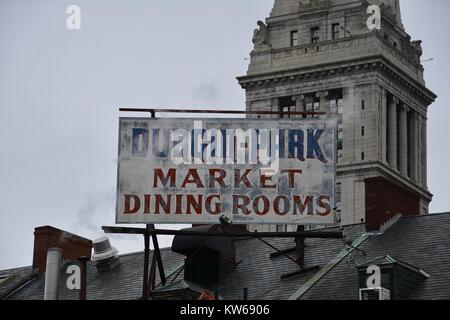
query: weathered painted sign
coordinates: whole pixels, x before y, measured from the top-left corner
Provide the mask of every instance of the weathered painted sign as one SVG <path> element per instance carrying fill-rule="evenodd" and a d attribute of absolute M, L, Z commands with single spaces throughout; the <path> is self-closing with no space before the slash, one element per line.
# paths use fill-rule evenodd
<path fill-rule="evenodd" d="M 116 223 L 177 223 L 210 224 L 219 223 L 220 216 L 225 215 L 235 223 L 244 224 L 334 224 L 336 160 L 336 120 L 307 119 L 303 120 L 195 119 L 161 119 L 121 118 L 120 122 Z"/>

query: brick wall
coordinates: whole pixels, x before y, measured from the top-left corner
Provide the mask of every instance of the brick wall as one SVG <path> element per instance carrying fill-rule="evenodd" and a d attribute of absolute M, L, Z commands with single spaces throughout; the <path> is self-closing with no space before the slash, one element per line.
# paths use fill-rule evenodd
<path fill-rule="evenodd" d="M 382 225 L 397 214 L 400 213 L 404 216 L 420 215 L 420 197 L 417 195 L 404 189 L 400 186 L 388 181 L 381 177 L 365 179 L 366 199 L 366 227 L 367 231 L 378 231 L 381 225 Z"/>
<path fill-rule="evenodd" d="M 53 247 L 57 247 L 61 249 L 63 259 L 68 260 L 77 260 L 78 257 L 84 256 L 91 257 L 92 241 L 67 232 L 50 226 L 36 228 L 34 233 L 35 237 L 34 243 L 33 264 L 33 268 L 38 270 L 40 272 L 45 272 L 46 266 L 47 250 Z"/>

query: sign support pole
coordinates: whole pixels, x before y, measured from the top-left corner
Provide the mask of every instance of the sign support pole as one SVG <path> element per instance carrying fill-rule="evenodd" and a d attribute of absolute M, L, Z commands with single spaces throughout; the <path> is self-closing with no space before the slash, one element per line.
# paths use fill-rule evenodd
<path fill-rule="evenodd" d="M 158 269 L 160 277 L 161 283 L 162 283 L 164 287 L 166 283 L 166 279 L 160 250 L 159 245 L 157 238 L 157 235 L 153 233 L 152 236 L 152 240 L 154 249 L 154 253 L 158 265 Z M 155 227 L 154 224 L 150 224 L 148 225 L 147 226 L 147 230 L 151 231 L 155 231 Z"/>
<path fill-rule="evenodd" d="M 149 241 L 150 236 L 147 232 L 145 233 L 144 234 L 144 264 L 143 285 L 143 297 L 142 295 L 143 300 L 147 300 L 149 296 L 148 284 L 149 254 L 150 254 Z"/>
<path fill-rule="evenodd" d="M 90 259 L 89 257 L 82 256 L 84 257 L 79 257 L 78 260 L 80 262 L 81 276 L 81 287 L 79 293 L 79 300 L 82 301 L 86 300 L 87 294 L 87 261 L 91 260 Z"/>
<path fill-rule="evenodd" d="M 155 256 L 153 256 L 150 268 L 149 280 L 148 282 L 149 292 L 149 296 L 151 295 L 155 288 L 156 284 L 156 277 L 155 279 L 156 273 L 156 260 Z"/>
<path fill-rule="evenodd" d="M 305 245 L 305 238 L 303 237 L 297 237 L 296 240 L 297 261 L 301 269 L 304 269 Z M 298 232 L 303 232 L 305 231 L 305 227 L 303 226 L 298 226 L 297 231 Z"/>

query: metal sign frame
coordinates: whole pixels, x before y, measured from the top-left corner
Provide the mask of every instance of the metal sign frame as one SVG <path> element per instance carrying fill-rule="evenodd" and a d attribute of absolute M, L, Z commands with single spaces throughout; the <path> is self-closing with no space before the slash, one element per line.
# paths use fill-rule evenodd
<path fill-rule="evenodd" d="M 153 118 L 121 118 L 119 145 L 119 166 L 117 178 L 116 224 L 145 224 L 149 223 L 170 224 L 217 224 L 221 215 L 225 214 L 237 224 L 331 225 L 335 223 L 334 215 L 336 188 L 336 147 L 330 149 L 331 141 L 336 141 L 336 131 L 334 119 L 305 119 L 304 132 L 295 133 L 305 139 L 304 154 L 298 156 L 300 163 L 287 154 L 292 142 L 287 138 L 285 146 L 280 144 L 280 158 L 270 158 L 269 165 L 256 165 L 260 160 L 259 141 L 257 151 L 249 151 L 253 156 L 247 155 L 252 162 L 229 165 L 229 159 L 219 163 L 208 167 L 226 174 L 226 189 L 221 183 L 220 188 L 204 189 L 207 184 L 208 169 L 198 165 L 197 159 L 188 166 L 177 167 L 176 161 L 160 158 L 159 154 L 149 155 L 154 147 L 148 147 L 148 142 L 155 138 L 154 134 L 161 128 L 173 130 L 177 128 L 192 128 L 191 120 L 194 124 L 193 130 L 202 125 L 203 118 L 184 119 L 174 118 L 175 124 L 168 125 L 156 117 L 156 109 L 143 109 L 142 112 L 150 112 Z M 277 128 L 274 119 L 207 118 L 204 129 L 227 130 L 227 141 L 232 138 L 228 137 L 228 129 L 240 124 L 247 138 L 256 139 L 260 128 L 269 128 L 271 139 L 274 139 L 274 129 L 278 128 L 276 138 L 285 134 L 292 140 L 291 131 L 296 132 L 300 119 L 283 119 Z M 249 185 L 238 191 L 232 184 L 233 170 L 243 171 Z M 327 137 L 324 144 L 319 147 L 310 147 L 310 136 L 319 145 L 315 129 Z M 260 181 L 259 175 L 269 178 L 271 183 L 276 185 L 280 193 L 272 192 Z M 295 176 L 295 181 L 300 178 L 306 183 L 301 185 L 288 183 L 284 176 Z M 189 177 L 193 177 L 193 170 L 198 180 L 196 184 L 180 185 Z M 205 112 L 212 114 L 214 110 L 182 110 L 183 113 L 196 113 Z M 250 114 L 284 114 L 284 112 L 248 112 Z M 134 138 L 135 131 L 139 131 L 140 148 Z M 317 115 L 313 112 L 295 112 L 299 115 Z M 173 109 L 162 109 L 157 112 L 180 112 Z M 137 191 L 129 182 L 135 180 L 139 187 Z M 215 111 L 219 114 L 231 114 L 235 111 Z M 124 108 L 125 112 L 135 112 L 140 109 Z M 317 154 L 317 161 L 311 161 L 310 150 L 312 155 Z M 251 203 L 242 209 L 241 204 L 245 200 Z M 167 157 L 171 149 L 167 149 L 161 157 Z M 255 208 L 255 202 L 260 205 L 264 204 L 263 209 Z M 210 212 L 212 210 L 225 210 L 218 214 Z M 155 189 L 158 176 L 161 184 Z M 300 172 L 301 176 L 292 174 L 293 171 Z M 166 184 L 170 176 L 170 190 Z M 273 173 L 267 174 L 266 168 L 271 169 Z M 242 214 L 231 215 L 236 210 Z M 133 134 L 133 143 L 128 141 Z M 206 161 L 202 153 L 201 162 Z M 252 214 L 246 214 L 248 207 Z M 165 133 L 164 137 L 169 138 L 169 133 Z M 270 153 L 275 154 L 271 146 Z M 193 210 L 198 214 L 189 214 Z M 308 214 L 303 214 L 303 210 L 307 210 Z M 240 114 L 246 112 L 236 111 Z M 248 171 L 252 172 L 246 177 Z M 177 214 L 183 212 L 188 214 Z"/>
<path fill-rule="evenodd" d="M 144 237 L 144 255 L 143 288 L 142 299 L 147 300 L 150 296 L 155 287 L 155 283 L 156 265 L 157 265 L 162 285 L 165 286 L 167 280 L 165 273 L 157 236 L 162 235 L 196 236 L 219 237 L 255 238 L 261 241 L 276 251 L 275 255 L 282 255 L 296 263 L 300 269 L 295 275 L 318 267 L 304 269 L 304 238 L 340 239 L 343 238 L 342 228 L 340 232 L 320 231 L 304 231 L 304 226 L 299 226 L 297 232 L 269 232 L 261 233 L 255 232 L 233 233 L 219 233 L 197 232 L 178 230 L 160 230 L 156 229 L 154 224 L 149 224 L 144 228 L 118 227 L 113 227 L 103 226 L 104 233 L 121 234 L 142 234 Z M 271 112 L 226 111 L 215 110 L 165 109 L 151 108 L 147 109 L 129 108 L 119 108 L 120 112 L 129 112 L 150 113 L 152 119 L 156 118 L 156 112 L 167 113 L 183 113 L 200 114 L 205 113 L 228 114 L 257 115 L 295 115 L 302 116 L 327 115 L 323 112 Z M 296 248 L 282 251 L 269 244 L 261 238 L 294 238 L 296 241 Z M 150 274 L 149 273 L 150 237 L 152 238 L 154 253 L 152 260 Z M 287 255 L 288 251 L 296 251 L 298 256 L 296 260 Z M 284 275 L 285 278 L 292 275 Z"/>

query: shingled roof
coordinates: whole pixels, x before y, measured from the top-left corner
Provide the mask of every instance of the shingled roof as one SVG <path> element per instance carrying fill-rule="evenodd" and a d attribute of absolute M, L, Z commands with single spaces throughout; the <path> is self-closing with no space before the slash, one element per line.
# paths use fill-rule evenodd
<path fill-rule="evenodd" d="M 368 255 L 362 256 L 358 263 L 362 264 L 372 259 L 385 255 L 393 257 L 425 271 L 430 277 L 413 290 L 408 298 L 414 300 L 446 300 L 450 299 L 450 243 L 450 213 L 402 218 L 384 234 L 371 237 L 359 247 Z M 309 300 L 325 299 L 336 300 L 347 300 L 358 299 L 358 275 L 355 269 L 355 265 L 340 262 L 330 273 L 326 275 L 312 288 L 299 298 Z"/>
<path fill-rule="evenodd" d="M 358 299 L 358 277 L 357 266 L 378 257 L 388 255 L 425 271 L 430 276 L 411 292 L 409 299 L 450 299 L 450 249 L 450 214 L 438 214 L 415 217 L 402 218 L 382 235 L 365 235 L 365 226 L 361 224 L 343 227 L 347 238 L 363 251 L 355 250 L 347 245 L 340 239 L 306 239 L 305 268 L 319 265 L 320 269 L 303 273 L 282 281 L 280 276 L 300 270 L 296 264 L 282 256 L 270 259 L 270 255 L 274 250 L 257 239 L 244 239 L 236 241 L 237 266 L 216 287 L 207 289 L 218 292 L 225 300 L 242 300 L 244 288 L 248 288 L 248 299 L 272 300 L 277 299 L 337 300 L 342 299 Z M 143 253 L 139 252 L 120 256 L 120 267 L 109 272 L 99 273 L 92 262 L 88 262 L 87 299 L 112 300 L 122 300 L 139 299 L 142 293 L 142 277 Z M 183 265 L 185 257 L 173 252 L 168 248 L 162 250 L 162 257 L 168 282 L 175 289 L 183 289 L 191 287 L 183 282 L 183 272 L 175 279 L 177 273 Z M 44 290 L 44 274 L 34 276 L 23 286 L 9 295 L 7 299 L 42 299 Z M 65 285 L 67 277 L 66 268 L 62 268 L 59 298 L 65 300 L 78 299 L 78 291 L 68 291 Z M 269 243 L 281 250 L 294 247 L 293 239 L 270 239 Z M 0 272 L 0 276 L 7 273 L 24 272 L 24 277 L 31 275 L 31 267 Z M 0 285 L 0 293 L 7 290 Z M 157 290 L 162 290 L 161 285 L 157 285 Z M 157 284 L 161 283 L 157 276 Z"/>

